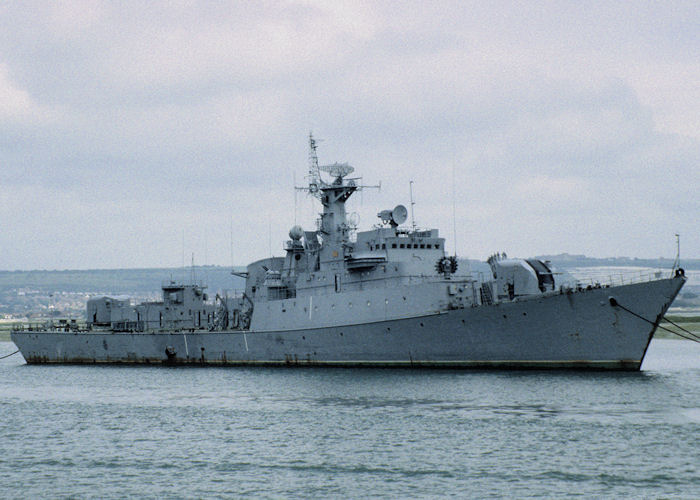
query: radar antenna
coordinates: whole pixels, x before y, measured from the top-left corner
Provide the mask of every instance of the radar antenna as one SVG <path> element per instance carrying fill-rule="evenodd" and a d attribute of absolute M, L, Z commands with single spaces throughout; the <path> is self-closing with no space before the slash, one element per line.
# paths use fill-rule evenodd
<path fill-rule="evenodd" d="M 332 164 L 319 166 L 317 165 L 318 169 L 328 173 L 335 178 L 342 178 L 348 175 L 354 171 L 354 167 L 353 167 L 346 163 L 336 163 L 338 162 Z"/>
<path fill-rule="evenodd" d="M 319 167 L 317 153 L 317 142 L 314 138 L 311 132 L 309 134 L 309 173 L 310 177 L 314 177 L 318 175 Z"/>
<path fill-rule="evenodd" d="M 321 188 L 328 186 L 321 178 L 320 173 L 321 169 L 319 166 L 317 152 L 317 141 L 313 136 L 312 131 L 309 134 L 309 160 L 308 183 L 308 187 L 296 187 L 297 190 L 306 191 L 315 197 L 321 199 Z"/>
<path fill-rule="evenodd" d="M 354 168 L 347 163 L 336 163 L 325 165 L 319 165 L 317 153 L 317 141 L 311 132 L 309 134 L 309 159 L 308 186 L 302 187 L 295 186 L 295 190 L 307 192 L 319 200 L 323 200 L 323 194 L 322 190 L 337 187 L 351 187 L 355 190 L 361 190 L 364 188 L 381 188 L 381 183 L 376 186 L 367 186 L 355 183 L 361 178 L 345 178 L 354 171 Z M 332 183 L 325 182 L 320 175 L 322 171 L 330 175 L 333 179 Z"/>

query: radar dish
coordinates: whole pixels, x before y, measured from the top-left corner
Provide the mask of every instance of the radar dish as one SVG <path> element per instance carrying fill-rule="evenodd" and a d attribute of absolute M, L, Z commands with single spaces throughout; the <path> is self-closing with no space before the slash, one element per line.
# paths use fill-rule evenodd
<path fill-rule="evenodd" d="M 404 205 L 398 204 L 393 210 L 391 216 L 393 221 L 396 225 L 400 225 L 404 223 L 407 219 L 408 213 L 407 209 Z"/>
<path fill-rule="evenodd" d="M 330 174 L 330 175 L 334 177 L 338 177 L 342 178 L 354 171 L 353 167 L 346 163 L 333 163 L 335 164 L 325 165 L 319 166 L 319 169 Z"/>

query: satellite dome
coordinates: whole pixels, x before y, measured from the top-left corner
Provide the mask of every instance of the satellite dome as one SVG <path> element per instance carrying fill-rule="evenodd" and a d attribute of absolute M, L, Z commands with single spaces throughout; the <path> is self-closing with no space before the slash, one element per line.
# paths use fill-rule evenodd
<path fill-rule="evenodd" d="M 291 228 L 289 232 L 289 236 L 292 240 L 296 241 L 300 241 L 304 234 L 303 228 L 298 225 L 296 225 Z"/>

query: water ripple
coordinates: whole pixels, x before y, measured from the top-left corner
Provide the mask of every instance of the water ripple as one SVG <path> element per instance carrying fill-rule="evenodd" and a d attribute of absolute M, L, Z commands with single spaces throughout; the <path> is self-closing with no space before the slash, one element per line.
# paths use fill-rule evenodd
<path fill-rule="evenodd" d="M 101 498 L 360 497 L 395 498 L 442 497 L 502 498 L 507 497 L 692 497 L 700 488 L 700 407 L 700 353 L 682 342 L 653 342 L 648 371 L 628 374 L 560 372 L 491 372 L 301 369 L 177 369 L 120 367 L 26 366 L 10 357 L 0 365 L 0 498 L 53 497 Z"/>

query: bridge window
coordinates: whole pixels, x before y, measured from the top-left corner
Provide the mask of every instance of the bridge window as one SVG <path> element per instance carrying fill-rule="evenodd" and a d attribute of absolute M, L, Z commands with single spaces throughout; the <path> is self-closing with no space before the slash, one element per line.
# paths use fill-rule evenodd
<path fill-rule="evenodd" d="M 397 244 L 396 243 L 392 243 L 392 248 L 395 248 L 393 249 L 397 248 Z"/>

